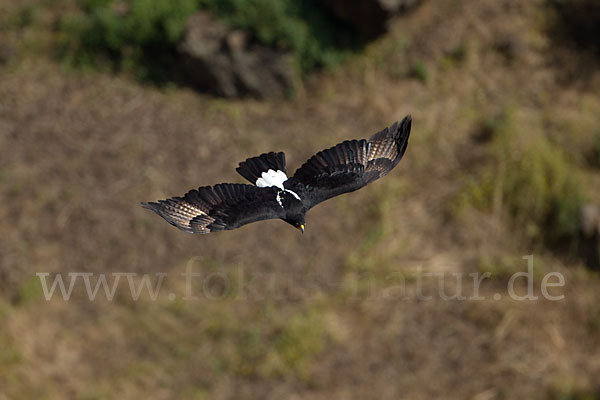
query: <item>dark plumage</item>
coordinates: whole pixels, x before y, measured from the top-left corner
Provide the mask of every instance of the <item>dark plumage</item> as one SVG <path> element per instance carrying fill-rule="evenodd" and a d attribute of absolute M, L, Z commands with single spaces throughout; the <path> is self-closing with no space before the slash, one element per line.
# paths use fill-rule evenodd
<path fill-rule="evenodd" d="M 230 230 L 255 221 L 280 218 L 304 232 L 305 214 L 308 210 L 321 202 L 338 195 L 357 190 L 388 173 L 398 164 L 406 150 L 411 128 L 411 117 L 407 116 L 402 121 L 373 135 L 369 140 L 347 140 L 327 150 L 320 151 L 309 159 L 288 179 L 286 175 L 285 153 L 267 153 L 249 159 L 239 164 L 238 173 L 255 185 L 222 183 L 212 187 L 206 186 L 190 191 L 184 196 L 142 204 L 145 208 L 154 211 L 171 224 L 188 233 L 208 233 L 220 230 Z"/>

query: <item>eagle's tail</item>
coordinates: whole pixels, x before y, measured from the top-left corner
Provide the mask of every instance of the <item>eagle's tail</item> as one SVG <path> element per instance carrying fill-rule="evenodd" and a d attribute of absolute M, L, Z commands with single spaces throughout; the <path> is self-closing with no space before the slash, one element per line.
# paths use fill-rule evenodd
<path fill-rule="evenodd" d="M 267 172 L 268 170 L 281 171 L 286 174 L 285 154 L 281 152 L 276 153 L 271 151 L 270 153 L 266 153 L 259 156 L 250 158 L 240 163 L 236 171 L 242 176 L 252 183 L 256 184 L 257 179 L 261 177 L 263 172 Z"/>

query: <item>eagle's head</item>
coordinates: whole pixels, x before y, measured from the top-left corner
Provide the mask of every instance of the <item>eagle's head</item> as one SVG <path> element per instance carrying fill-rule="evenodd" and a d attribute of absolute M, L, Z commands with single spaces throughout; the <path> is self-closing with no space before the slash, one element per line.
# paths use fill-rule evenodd
<path fill-rule="evenodd" d="M 281 207 L 285 210 L 285 216 L 283 220 L 298 229 L 303 233 L 305 224 L 305 214 L 307 210 L 296 193 L 289 190 L 285 189 L 278 192 L 277 197 L 277 201 Z"/>
<path fill-rule="evenodd" d="M 290 214 L 285 218 L 283 220 L 293 226 L 297 229 L 304 233 L 305 225 L 305 214 L 303 213 L 297 213 L 299 214 L 294 214 L 290 215 Z"/>

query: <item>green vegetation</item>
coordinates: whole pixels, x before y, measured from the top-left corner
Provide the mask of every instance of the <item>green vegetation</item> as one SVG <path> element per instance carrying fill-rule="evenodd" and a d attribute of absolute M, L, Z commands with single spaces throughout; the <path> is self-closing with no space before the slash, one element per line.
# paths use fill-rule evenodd
<path fill-rule="evenodd" d="M 122 70 L 130 73 L 140 80 L 162 83 L 176 78 L 176 47 L 182 35 L 187 18 L 195 12 L 205 9 L 212 12 L 231 27 L 249 31 L 258 42 L 293 52 L 299 72 L 305 73 L 317 67 L 334 65 L 342 60 L 348 49 L 357 48 L 360 42 L 357 34 L 331 18 L 316 1 L 270 0 L 179 0 L 175 2 L 168 0 L 78 0 L 81 12 L 63 17 L 59 28 L 63 35 L 60 56 L 79 66 L 96 67 L 103 66 L 115 71 Z"/>
<path fill-rule="evenodd" d="M 202 312 L 198 312 L 197 304 L 181 302 L 175 313 L 171 312 L 172 307 L 168 299 L 160 305 L 168 312 L 152 315 L 153 304 L 140 304 L 141 308 L 134 318 L 129 319 L 125 322 L 130 330 L 136 332 L 134 340 L 137 346 L 144 351 L 147 357 L 166 363 L 193 358 L 198 348 L 209 347 L 218 350 L 211 353 L 206 361 L 209 368 L 216 375 L 228 374 L 245 378 L 262 378 L 266 379 L 288 377 L 292 376 L 304 381 L 308 381 L 316 358 L 325 347 L 328 336 L 324 320 L 326 309 L 317 304 L 306 304 L 294 310 L 280 310 L 268 303 L 263 303 L 248 315 L 237 314 L 235 310 L 241 303 L 237 300 L 230 299 L 217 302 L 210 301 L 202 304 Z M 177 332 L 178 327 L 188 324 L 199 327 L 190 331 Z M 145 365 L 136 365 L 134 374 L 147 374 Z M 161 334 L 163 332 L 173 332 L 173 336 Z"/>
<path fill-rule="evenodd" d="M 61 29 L 64 35 L 62 56 L 66 57 L 76 64 L 85 66 L 100 65 L 108 66 L 115 70 L 131 71 L 140 80 L 166 81 L 172 69 L 176 43 L 182 35 L 185 21 L 198 7 L 196 0 L 178 0 L 175 5 L 171 1 L 161 0 L 133 0 L 126 2 L 119 2 L 111 0 L 79 0 L 82 13 L 76 16 L 65 17 L 61 23 Z"/>
<path fill-rule="evenodd" d="M 541 129 L 530 123 L 525 130 L 523 124 L 518 122 L 518 111 L 506 110 L 500 115 L 485 122 L 484 129 L 489 132 L 492 138 L 488 150 L 494 162 L 478 174 L 467 181 L 465 192 L 461 194 L 462 199 L 480 209 L 498 212 L 506 211 L 513 219 L 515 225 L 521 228 L 528 238 L 550 244 L 568 241 L 575 238 L 579 228 L 579 208 L 583 201 L 583 190 L 577 166 L 571 163 L 561 149 L 546 138 Z"/>
<path fill-rule="evenodd" d="M 534 238 L 541 237 L 555 242 L 575 236 L 579 225 L 578 215 L 583 196 L 576 169 L 568 162 L 560 149 L 552 144 L 541 135 L 530 134 L 529 137 L 518 137 L 514 128 L 503 131 L 497 143 L 498 169 L 502 195 L 503 199 L 506 199 L 508 210 L 527 230 L 528 235 Z M 511 168 L 512 172 L 506 175 L 505 168 Z"/>
<path fill-rule="evenodd" d="M 527 272 L 528 265 L 528 261 L 520 255 L 510 255 L 504 254 L 496 255 L 485 253 L 479 257 L 477 265 L 477 271 L 481 273 L 489 272 L 491 274 L 489 278 L 495 280 L 503 280 L 508 281 L 515 273 L 522 272 Z M 545 270 L 540 266 L 544 265 L 544 260 L 538 260 L 533 262 L 532 275 L 533 279 L 537 282 L 541 281 L 544 277 Z"/>
<path fill-rule="evenodd" d="M 26 305 L 34 302 L 42 298 L 43 294 L 42 288 L 40 284 L 40 280 L 38 276 L 32 275 L 26 280 L 20 286 L 14 301 L 15 305 Z"/>
<path fill-rule="evenodd" d="M 0 384 L 1 386 L 3 381 L 13 378 L 12 369 L 22 361 L 22 356 L 19 350 L 15 345 L 8 332 L 0 331 Z M 0 326 L 6 326 L 9 315 L 10 309 L 8 304 L 0 300 Z"/>
<path fill-rule="evenodd" d="M 597 400 L 600 395 L 599 391 L 588 388 L 578 388 L 575 383 L 577 378 L 571 377 L 559 377 L 555 383 L 553 388 L 550 389 L 549 398 L 556 400 Z"/>
<path fill-rule="evenodd" d="M 429 79 L 429 71 L 426 64 L 421 60 L 418 60 L 413 64 L 412 69 L 412 75 L 424 83 L 427 83 Z"/>
<path fill-rule="evenodd" d="M 318 355 L 324 347 L 325 341 L 325 331 L 322 317 L 318 311 L 314 310 L 309 310 L 307 312 L 295 315 L 291 318 L 274 338 L 274 345 L 272 350 L 278 361 L 274 372 L 278 375 L 285 376 L 291 372 L 304 379 L 308 378 L 309 369 L 313 362 L 316 355 Z"/>
<path fill-rule="evenodd" d="M 333 65 L 340 62 L 346 53 L 342 49 L 356 49 L 360 43 L 358 35 L 347 27 L 331 17 L 320 5 L 318 1 L 272 0 L 200 0 L 201 6 L 214 12 L 231 26 L 235 28 L 245 29 L 253 33 L 260 43 L 271 45 L 275 45 L 281 48 L 291 50 L 296 56 L 298 66 L 302 72 L 307 72 L 316 67 Z"/>
<path fill-rule="evenodd" d="M 323 349 L 325 341 L 325 331 L 320 313 L 315 310 L 306 310 L 308 311 L 296 314 L 287 319 L 277 315 L 270 317 L 274 329 L 265 330 L 256 325 L 242 326 L 238 325 L 232 326 L 230 330 L 222 331 L 219 340 L 229 337 L 237 345 L 235 351 L 224 351 L 225 356 L 215 361 L 226 370 L 238 375 L 245 376 L 280 377 L 294 375 L 302 379 L 308 379 L 309 373 L 315 357 Z"/>

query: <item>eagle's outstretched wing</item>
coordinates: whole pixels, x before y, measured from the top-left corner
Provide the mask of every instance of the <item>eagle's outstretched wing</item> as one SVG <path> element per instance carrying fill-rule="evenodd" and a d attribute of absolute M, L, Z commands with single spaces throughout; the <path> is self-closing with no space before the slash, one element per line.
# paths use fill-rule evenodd
<path fill-rule="evenodd" d="M 283 209 L 276 201 L 277 188 L 269 187 L 262 188 L 250 185 L 224 183 L 213 186 L 206 186 L 190 191 L 182 197 L 176 197 L 156 202 L 142 203 L 143 207 L 147 208 L 155 212 L 171 224 L 188 233 L 208 233 L 221 230 L 230 230 L 255 221 L 278 218 L 283 217 Z"/>
<path fill-rule="evenodd" d="M 395 167 L 403 156 L 406 149 L 411 127 L 411 118 L 409 114 L 402 121 L 373 135 L 369 140 L 355 140 L 345 141 L 329 149 L 321 151 L 306 161 L 284 185 L 288 189 L 292 190 L 300 196 L 308 209 L 323 201 L 341 194 L 354 191 L 385 175 Z"/>

